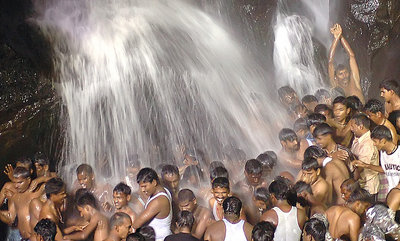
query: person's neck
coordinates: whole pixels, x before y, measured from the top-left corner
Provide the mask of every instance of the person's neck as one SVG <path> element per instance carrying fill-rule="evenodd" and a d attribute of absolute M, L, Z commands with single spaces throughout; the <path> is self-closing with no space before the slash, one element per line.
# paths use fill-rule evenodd
<path fill-rule="evenodd" d="M 365 130 L 363 130 L 363 132 L 361 134 L 358 138 L 362 137 L 362 136 L 370 130 L 367 129 Z"/>
<path fill-rule="evenodd" d="M 121 239 L 118 235 L 114 230 L 112 230 L 109 237 L 106 239 L 109 241 L 120 241 Z"/>
<path fill-rule="evenodd" d="M 396 95 L 393 95 L 391 99 L 388 101 L 390 102 L 392 106 L 400 105 L 400 97 Z"/>
<path fill-rule="evenodd" d="M 332 139 L 331 142 L 327 145 L 326 149 L 328 153 L 332 153 L 332 152 L 336 151 L 337 147 L 336 141 L 335 143 Z"/>
<path fill-rule="evenodd" d="M 233 223 L 234 224 L 239 222 L 240 220 L 240 216 L 237 216 L 233 214 L 224 214 L 224 218 L 231 223 Z"/>
<path fill-rule="evenodd" d="M 274 206 L 276 207 L 280 207 L 278 208 L 286 206 L 290 206 L 287 201 L 288 200 L 277 200 Z"/>
<path fill-rule="evenodd" d="M 396 146 L 393 142 L 389 142 L 382 148 L 386 153 L 386 154 L 390 155 L 391 154 L 396 150 L 397 146 L 397 144 Z"/>
<path fill-rule="evenodd" d="M 179 231 L 180 233 L 191 234 L 191 229 L 188 227 L 182 227 L 178 229 L 180 230 Z"/>

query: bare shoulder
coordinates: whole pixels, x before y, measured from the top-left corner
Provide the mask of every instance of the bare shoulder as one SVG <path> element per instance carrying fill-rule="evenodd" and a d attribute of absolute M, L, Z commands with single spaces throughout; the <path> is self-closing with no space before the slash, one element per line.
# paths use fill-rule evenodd
<path fill-rule="evenodd" d="M 274 211 L 276 210 L 271 209 L 267 211 L 261 216 L 260 220 L 263 221 L 267 221 L 271 222 L 276 226 L 278 223 L 278 217 L 276 212 Z"/>

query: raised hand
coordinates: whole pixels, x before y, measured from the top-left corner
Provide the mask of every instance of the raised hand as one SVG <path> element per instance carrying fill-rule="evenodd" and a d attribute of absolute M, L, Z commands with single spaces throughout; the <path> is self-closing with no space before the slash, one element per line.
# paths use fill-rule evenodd
<path fill-rule="evenodd" d="M 339 39 L 341 37 L 342 33 L 342 29 L 340 25 L 339 24 L 335 24 L 330 30 L 330 31 L 333 35 L 335 39 Z"/>
<path fill-rule="evenodd" d="M 7 164 L 5 168 L 4 172 L 8 177 L 11 181 L 13 178 L 13 168 L 11 164 Z"/>

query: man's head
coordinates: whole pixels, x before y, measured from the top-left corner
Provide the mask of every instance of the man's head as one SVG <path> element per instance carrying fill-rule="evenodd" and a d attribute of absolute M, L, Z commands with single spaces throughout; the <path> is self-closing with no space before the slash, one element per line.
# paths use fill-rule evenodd
<path fill-rule="evenodd" d="M 324 115 L 327 118 L 332 118 L 333 112 L 332 114 L 332 110 L 328 105 L 324 104 L 319 104 L 314 108 L 314 112 L 317 113 Z"/>
<path fill-rule="evenodd" d="M 177 193 L 179 190 L 179 185 L 180 177 L 178 167 L 174 165 L 167 164 L 162 167 L 161 175 L 162 181 L 165 187 L 166 187 L 173 193 Z"/>
<path fill-rule="evenodd" d="M 313 112 L 315 107 L 318 103 L 318 99 L 313 95 L 305 95 L 302 99 L 302 103 L 309 111 Z"/>
<path fill-rule="evenodd" d="M 398 82 L 396 80 L 392 79 L 388 79 L 381 82 L 379 87 L 380 89 L 380 95 L 384 98 L 386 102 L 388 102 L 393 99 L 394 96 L 400 96 L 400 86 Z"/>
<path fill-rule="evenodd" d="M 325 236 L 327 229 L 323 221 L 320 220 L 316 218 L 312 218 L 305 222 L 302 237 L 303 237 L 303 241 L 323 241 L 325 240 Z"/>
<path fill-rule="evenodd" d="M 287 183 L 281 179 L 276 179 L 278 180 L 274 180 L 269 186 L 268 190 L 271 196 L 271 201 L 274 206 L 278 201 L 288 200 L 287 199 L 287 194 L 289 190 L 289 186 L 288 183 Z"/>
<path fill-rule="evenodd" d="M 335 79 L 339 85 L 340 86 L 343 88 L 347 87 L 349 85 L 350 77 L 350 73 L 348 67 L 342 64 L 338 64 L 335 70 Z"/>
<path fill-rule="evenodd" d="M 307 128 L 307 123 L 305 118 L 299 118 L 294 122 L 293 129 L 298 137 L 301 139 L 304 139 L 308 133 L 309 131 L 308 126 Z"/>
<path fill-rule="evenodd" d="M 54 241 L 57 232 L 57 228 L 55 223 L 49 219 L 42 219 L 35 225 L 34 230 L 36 238 L 37 241 Z"/>
<path fill-rule="evenodd" d="M 293 190 L 296 192 L 297 196 L 297 203 L 301 205 L 303 207 L 311 206 L 310 202 L 307 200 L 307 196 L 309 195 L 313 195 L 312 188 L 311 190 L 311 185 L 303 181 L 297 181 L 293 187 Z"/>
<path fill-rule="evenodd" d="M 320 167 L 318 163 L 317 159 L 316 159 L 312 157 L 308 157 L 310 158 L 305 158 L 302 163 L 302 181 L 303 181 L 308 184 L 313 185 L 318 179 L 320 175 Z"/>
<path fill-rule="evenodd" d="M 230 192 L 229 180 L 227 178 L 223 177 L 217 177 L 212 183 L 212 192 L 215 199 L 219 204 L 223 204 L 222 203 L 228 196 Z"/>
<path fill-rule="evenodd" d="M 330 106 L 332 103 L 332 97 L 329 91 L 325 89 L 318 89 L 314 94 L 317 99 L 318 99 L 318 103 L 323 104 Z"/>
<path fill-rule="evenodd" d="M 365 114 L 359 113 L 357 114 L 356 114 L 352 117 L 350 125 L 351 130 L 355 136 L 356 137 L 358 138 L 365 134 L 365 133 L 369 131 L 370 125 L 370 120 Z"/>
<path fill-rule="evenodd" d="M 282 146 L 285 151 L 291 153 L 297 152 L 300 148 L 300 142 L 295 132 L 291 129 L 287 128 L 283 128 L 279 133 L 279 139 Z"/>
<path fill-rule="evenodd" d="M 334 133 L 334 129 L 331 127 L 326 123 L 321 123 L 316 126 L 313 132 L 313 135 L 318 146 L 324 149 L 333 141 L 332 137 Z"/>
<path fill-rule="evenodd" d="M 126 241 L 146 241 L 143 235 L 138 232 L 134 232 L 136 233 L 132 233 L 127 236 Z"/>
<path fill-rule="evenodd" d="M 253 186 L 256 186 L 260 184 L 263 170 L 261 162 L 256 159 L 251 159 L 247 161 L 245 165 L 245 172 L 244 172 L 248 183 Z"/>
<path fill-rule="evenodd" d="M 156 241 L 155 238 L 156 236 L 154 228 L 150 227 L 152 226 L 145 225 L 147 226 L 144 226 L 138 229 L 136 232 L 138 232 L 143 236 L 146 241 Z"/>
<path fill-rule="evenodd" d="M 278 160 L 277 161 L 277 156 L 275 152 L 273 151 L 268 151 L 259 155 L 256 159 L 260 161 L 262 165 L 264 174 L 266 176 L 270 174 L 273 169 L 276 165 Z"/>
<path fill-rule="evenodd" d="M 210 181 L 212 182 L 215 178 L 220 177 L 227 177 L 225 178 L 229 179 L 229 175 L 228 171 L 225 167 L 221 166 L 218 166 L 214 168 L 210 168 Z"/>
<path fill-rule="evenodd" d="M 335 98 L 333 102 L 333 115 L 335 120 L 340 123 L 341 122 L 346 121 L 346 119 L 350 113 L 351 112 L 351 108 L 348 107 L 347 104 L 346 98 L 342 96 L 339 96 Z"/>
<path fill-rule="evenodd" d="M 39 152 L 35 154 L 34 159 L 34 164 L 36 169 L 36 173 L 37 177 L 39 177 L 44 176 L 47 171 L 49 171 L 49 161 L 48 159 L 43 153 Z"/>
<path fill-rule="evenodd" d="M 82 194 L 77 201 L 76 206 L 77 204 L 77 208 L 80 213 L 80 215 L 85 221 L 89 221 L 91 219 L 93 210 L 96 210 L 97 208 L 96 204 L 96 200 L 94 196 L 89 192 L 85 192 L 87 193 Z"/>
<path fill-rule="evenodd" d="M 289 86 L 284 86 L 278 89 L 278 95 L 281 102 L 284 105 L 288 108 L 291 105 L 295 104 L 299 104 L 300 102 L 296 92 Z"/>
<path fill-rule="evenodd" d="M 144 168 L 139 171 L 139 172 L 137 176 L 137 182 L 139 185 L 141 190 L 145 195 L 150 196 L 156 191 L 156 189 L 160 182 L 159 183 L 159 178 L 155 170 L 154 170 L 150 168 Z"/>
<path fill-rule="evenodd" d="M 199 165 L 191 165 L 186 168 L 185 168 L 184 172 L 182 176 L 182 183 L 189 186 L 193 186 L 198 185 L 198 184 L 203 182 L 204 180 L 204 174 L 202 170 Z"/>
<path fill-rule="evenodd" d="M 390 131 L 390 129 L 385 126 L 381 125 L 379 125 L 374 128 L 371 133 L 371 138 L 374 144 L 374 146 L 376 146 L 378 150 L 382 150 L 387 144 L 392 142 L 393 140 L 392 135 Z"/>
<path fill-rule="evenodd" d="M 31 159 L 26 157 L 23 157 L 19 159 L 16 162 L 16 167 L 22 167 L 28 170 L 29 170 L 29 171 L 32 176 L 33 172 L 33 166 L 32 161 Z"/>
<path fill-rule="evenodd" d="M 274 239 L 275 227 L 272 223 L 264 221 L 261 221 L 255 225 L 252 231 L 252 240 L 255 241 L 273 241 Z"/>
<path fill-rule="evenodd" d="M 77 179 L 81 187 L 90 190 L 93 188 L 94 188 L 94 174 L 93 170 L 91 166 L 87 164 L 81 164 L 81 166 L 80 164 L 76 170 L 77 178 Z"/>
<path fill-rule="evenodd" d="M 312 134 L 317 125 L 326 122 L 326 118 L 323 114 L 317 113 L 312 113 L 308 115 L 306 119 L 307 128 L 309 128 L 309 130 Z"/>
<path fill-rule="evenodd" d="M 29 187 L 31 183 L 31 172 L 27 169 L 23 167 L 16 167 L 14 170 L 13 174 L 14 180 L 12 180 L 16 190 L 17 190 L 18 193 L 24 193 Z"/>
<path fill-rule="evenodd" d="M 120 239 L 126 239 L 128 235 L 131 230 L 132 223 L 131 219 L 129 215 L 123 212 L 117 212 L 111 217 L 110 222 L 111 232 L 115 233 Z"/>
<path fill-rule="evenodd" d="M 353 179 L 354 178 L 351 178 L 344 180 L 340 187 L 341 191 L 341 196 L 343 200 L 348 201 L 352 192 L 361 188 L 359 182 Z"/>
<path fill-rule="evenodd" d="M 362 216 L 369 207 L 371 206 L 372 202 L 372 197 L 370 193 L 364 189 L 360 188 L 362 189 L 357 189 L 351 193 L 350 197 L 347 201 L 349 208 L 360 216 Z"/>
<path fill-rule="evenodd" d="M 118 210 L 128 205 L 129 202 L 131 198 L 131 188 L 127 185 L 126 184 L 121 182 L 114 187 L 113 192 L 113 202 L 116 209 Z"/>
<path fill-rule="evenodd" d="M 66 192 L 65 185 L 61 178 L 51 178 L 45 185 L 45 191 L 47 199 L 51 200 L 54 203 L 59 205 L 63 204 L 65 200 L 67 195 Z"/>
<path fill-rule="evenodd" d="M 384 114 L 385 112 L 383 103 L 376 99 L 371 99 L 365 104 L 364 109 L 364 111 L 373 122 L 378 125 L 381 124 L 384 118 Z"/>
<path fill-rule="evenodd" d="M 192 213 L 193 212 L 185 211 L 179 211 L 177 217 L 176 225 L 180 231 L 181 230 L 185 228 L 191 230 L 194 223 L 194 217 Z"/>
<path fill-rule="evenodd" d="M 195 196 L 193 192 L 189 189 L 183 189 L 179 191 L 178 196 L 178 205 L 180 210 L 183 211 L 188 211 L 193 213 L 197 206 L 197 201 Z"/>
<path fill-rule="evenodd" d="M 232 215 L 239 218 L 241 210 L 242 206 L 242 203 L 239 198 L 235 197 L 236 196 L 232 196 L 227 198 L 223 201 L 222 207 L 223 205 L 224 214 L 225 216 L 230 215 Z"/>
<path fill-rule="evenodd" d="M 258 210 L 264 212 L 268 207 L 270 203 L 270 195 L 267 188 L 263 187 L 259 187 L 254 191 L 253 198 L 254 203 Z"/>
<path fill-rule="evenodd" d="M 317 160 L 320 165 L 322 164 L 324 159 L 328 156 L 325 150 L 324 151 L 321 147 L 313 145 L 314 146 L 310 146 L 305 150 L 304 155 L 304 159 L 313 158 L 317 159 Z"/>

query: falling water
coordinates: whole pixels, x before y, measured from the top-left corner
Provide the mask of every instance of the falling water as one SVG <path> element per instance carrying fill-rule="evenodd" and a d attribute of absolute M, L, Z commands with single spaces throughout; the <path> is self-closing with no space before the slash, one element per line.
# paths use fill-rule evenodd
<path fill-rule="evenodd" d="M 64 159 L 60 163 L 60 170 L 67 178 L 78 164 L 85 162 L 95 167 L 97 171 L 114 177 L 123 175 L 127 162 L 137 154 L 143 165 L 156 165 L 165 162 L 177 162 L 174 151 L 181 145 L 201 151 L 211 159 L 221 158 L 221 151 L 224 146 L 230 145 L 243 149 L 250 158 L 275 145 L 277 130 L 285 123 L 277 108 L 276 102 L 267 95 L 271 88 L 266 72 L 242 53 L 238 45 L 219 23 L 200 9 L 185 2 L 177 1 L 114 1 L 108 0 L 82 1 L 57 1 L 47 7 L 37 22 L 52 43 L 54 50 L 55 79 L 61 83 L 60 91 L 68 124 Z"/>

